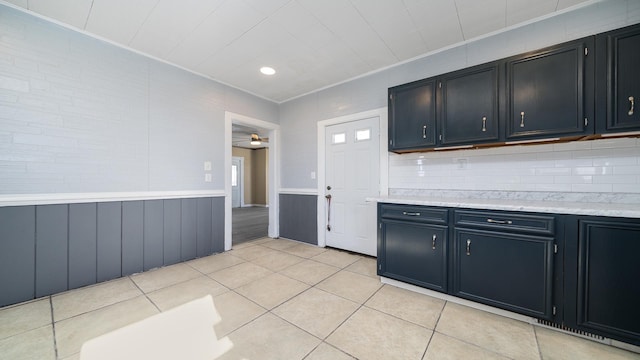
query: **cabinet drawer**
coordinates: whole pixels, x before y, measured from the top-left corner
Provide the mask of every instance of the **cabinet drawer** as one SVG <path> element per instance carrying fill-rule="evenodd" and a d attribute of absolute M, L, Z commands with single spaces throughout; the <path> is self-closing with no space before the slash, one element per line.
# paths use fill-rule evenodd
<path fill-rule="evenodd" d="M 529 233 L 545 235 L 555 235 L 555 216 L 536 215 L 528 214 L 491 211 L 456 210 L 454 215 L 456 227 L 470 227 L 522 233 Z"/>
<path fill-rule="evenodd" d="M 427 222 L 427 223 L 442 224 L 446 225 L 448 222 L 448 209 L 434 208 L 422 206 L 403 205 L 389 204 L 380 204 L 380 217 L 384 219 L 391 219 L 404 221 Z"/>

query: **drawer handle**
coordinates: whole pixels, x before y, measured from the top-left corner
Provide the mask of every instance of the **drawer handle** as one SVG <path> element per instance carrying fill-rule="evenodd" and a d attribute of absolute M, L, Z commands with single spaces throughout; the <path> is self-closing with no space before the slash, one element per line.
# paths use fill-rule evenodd
<path fill-rule="evenodd" d="M 426 139 L 427 137 L 426 131 L 427 127 L 425 124 L 422 129 L 422 135 L 423 139 Z"/>
<path fill-rule="evenodd" d="M 420 212 L 409 212 L 403 211 L 402 214 L 408 216 L 419 216 L 421 215 Z"/>
<path fill-rule="evenodd" d="M 482 132 L 486 132 L 486 122 L 487 118 L 485 117 L 483 117 L 482 120 Z"/>
<path fill-rule="evenodd" d="M 436 241 L 437 237 L 436 234 L 433 234 L 432 239 L 432 249 L 435 250 L 436 248 Z"/>
<path fill-rule="evenodd" d="M 521 119 L 520 127 L 525 127 L 524 119 L 525 115 L 525 112 L 523 111 L 520 113 Z"/>
<path fill-rule="evenodd" d="M 469 256 L 471 255 L 470 250 L 471 240 L 469 239 L 467 239 L 466 244 L 466 255 Z"/>
<path fill-rule="evenodd" d="M 487 220 L 488 223 L 500 224 L 504 224 L 511 225 L 512 223 L 512 221 L 508 220 L 496 220 L 489 218 Z"/>
<path fill-rule="evenodd" d="M 628 115 L 630 116 L 634 114 L 634 105 L 635 107 L 634 97 L 632 96 L 631 95 L 628 99 L 630 103 L 630 110 L 628 111 Z"/>

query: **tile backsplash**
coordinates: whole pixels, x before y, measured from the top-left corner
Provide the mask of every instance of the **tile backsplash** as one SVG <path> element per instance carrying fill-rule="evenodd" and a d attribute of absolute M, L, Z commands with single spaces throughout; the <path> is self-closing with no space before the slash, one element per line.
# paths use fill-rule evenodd
<path fill-rule="evenodd" d="M 640 138 L 617 138 L 549 144 L 510 146 L 470 150 L 438 151 L 404 154 L 389 154 L 389 189 L 393 189 L 515 191 L 561 192 L 570 193 L 640 193 Z"/>

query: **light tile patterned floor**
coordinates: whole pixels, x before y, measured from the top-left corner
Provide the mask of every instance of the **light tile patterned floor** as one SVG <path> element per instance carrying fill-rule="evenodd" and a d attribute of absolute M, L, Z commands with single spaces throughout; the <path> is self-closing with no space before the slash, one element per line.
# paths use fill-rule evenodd
<path fill-rule="evenodd" d="M 640 355 L 419 294 L 380 283 L 375 270 L 375 259 L 336 250 L 320 248 L 283 239 L 261 239 L 237 246 L 232 251 L 127 277 L 0 309 L 0 359 L 78 359 L 81 345 L 86 340 L 210 293 L 223 321 L 215 327 L 218 337 L 228 336 L 235 345 L 222 359 L 284 359 L 290 360 L 347 359 L 640 359 Z"/>

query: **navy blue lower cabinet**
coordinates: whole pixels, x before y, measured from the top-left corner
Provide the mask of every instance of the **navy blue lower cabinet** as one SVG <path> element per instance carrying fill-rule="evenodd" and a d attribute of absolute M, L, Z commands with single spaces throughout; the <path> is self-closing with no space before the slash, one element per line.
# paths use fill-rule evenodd
<path fill-rule="evenodd" d="M 573 231 L 578 233 L 567 246 L 567 258 L 571 261 L 567 262 L 567 288 L 565 292 L 565 316 L 567 325 L 584 331 L 633 344 L 640 345 L 640 262 L 638 257 L 640 253 L 640 219 L 632 219 L 597 217 L 575 217 Z"/>
<path fill-rule="evenodd" d="M 385 277 L 391 278 L 441 292 L 447 292 L 447 267 L 448 225 L 447 227 L 448 210 L 428 207 L 397 205 L 393 204 L 380 204 L 379 209 L 380 224 L 378 248 L 378 274 Z"/>
<path fill-rule="evenodd" d="M 553 263 L 554 243 L 553 238 L 509 233 L 503 233 L 481 230 L 456 228 L 454 232 L 455 236 L 453 268 L 453 282 L 452 295 L 538 318 L 550 320 L 553 316 Z"/>
<path fill-rule="evenodd" d="M 556 323 L 562 315 L 558 288 L 562 289 L 562 251 L 558 252 L 559 237 L 564 237 L 563 222 L 557 215 L 483 210 L 453 209 L 424 206 L 389 204 L 380 203 L 378 209 L 379 224 L 378 247 L 378 275 L 423 287 L 481 303 Z"/>
<path fill-rule="evenodd" d="M 379 275 L 411 283 L 434 290 L 446 292 L 446 267 L 447 227 L 445 226 L 416 223 L 408 223 L 391 220 L 382 220 L 383 235 L 383 245 L 385 256 Z"/>

